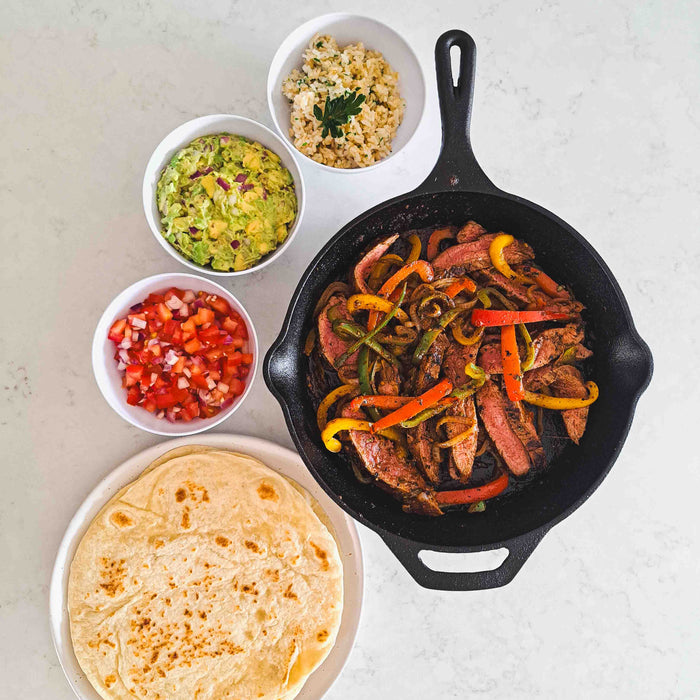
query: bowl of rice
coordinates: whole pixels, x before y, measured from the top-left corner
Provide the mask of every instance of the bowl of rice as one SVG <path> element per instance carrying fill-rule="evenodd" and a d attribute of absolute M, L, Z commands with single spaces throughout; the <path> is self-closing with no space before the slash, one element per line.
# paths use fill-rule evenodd
<path fill-rule="evenodd" d="M 281 44 L 270 66 L 267 86 L 269 107 L 276 127 L 284 140 L 300 154 L 320 168 L 347 173 L 366 171 L 387 161 L 405 147 L 414 135 L 423 117 L 426 98 L 425 80 L 420 63 L 408 43 L 390 27 L 374 19 L 343 13 L 333 13 L 316 18 L 295 29 Z"/>

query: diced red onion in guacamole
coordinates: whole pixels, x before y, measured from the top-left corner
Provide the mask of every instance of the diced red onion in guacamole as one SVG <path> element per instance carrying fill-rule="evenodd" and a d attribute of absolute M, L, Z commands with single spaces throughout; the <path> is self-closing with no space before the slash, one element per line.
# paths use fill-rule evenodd
<path fill-rule="evenodd" d="M 230 190 L 230 185 L 224 180 L 220 177 L 215 181 L 226 191 Z"/>
<path fill-rule="evenodd" d="M 247 174 L 245 173 L 240 173 L 235 177 L 235 181 L 239 183 L 243 183 L 245 182 L 247 178 Z"/>

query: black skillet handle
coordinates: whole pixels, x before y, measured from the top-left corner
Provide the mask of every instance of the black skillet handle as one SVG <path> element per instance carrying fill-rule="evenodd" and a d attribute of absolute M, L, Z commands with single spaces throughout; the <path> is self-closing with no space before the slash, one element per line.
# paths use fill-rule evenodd
<path fill-rule="evenodd" d="M 493 589 L 506 585 L 514 578 L 546 533 L 547 528 L 536 531 L 494 547 L 486 547 L 485 550 L 505 547 L 509 554 L 499 567 L 493 570 L 473 572 L 448 572 L 438 571 L 426 566 L 420 558 L 419 553 L 427 548 L 388 533 L 381 533 L 381 537 L 411 576 L 424 588 L 445 591 L 469 591 Z"/>
<path fill-rule="evenodd" d="M 438 93 L 442 124 L 442 148 L 437 162 L 433 170 L 417 191 L 424 192 L 458 190 L 464 191 L 500 192 L 487 177 L 477 162 L 472 149 L 470 137 L 470 125 L 475 72 L 476 47 L 472 38 L 463 31 L 454 29 L 446 32 L 437 39 L 435 54 Z M 460 70 L 457 85 L 454 85 L 450 53 L 452 47 L 458 47 L 460 54 Z"/>

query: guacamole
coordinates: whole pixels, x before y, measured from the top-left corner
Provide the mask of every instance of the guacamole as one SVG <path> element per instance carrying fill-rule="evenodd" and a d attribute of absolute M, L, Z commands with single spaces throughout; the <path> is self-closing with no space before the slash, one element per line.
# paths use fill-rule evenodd
<path fill-rule="evenodd" d="M 265 255 L 276 249 L 287 237 L 296 215 L 297 203 L 292 175 L 281 163 L 277 155 L 260 144 L 237 135 L 217 134 L 197 138 L 175 154 L 163 171 L 157 186 L 156 199 L 161 216 L 162 236 L 182 254 L 195 263 L 219 271 L 239 271 L 252 267 Z"/>

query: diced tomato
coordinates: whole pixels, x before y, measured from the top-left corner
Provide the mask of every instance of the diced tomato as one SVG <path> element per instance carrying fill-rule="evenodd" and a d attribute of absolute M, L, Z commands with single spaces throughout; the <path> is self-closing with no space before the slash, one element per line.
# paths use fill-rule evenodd
<path fill-rule="evenodd" d="M 139 381 L 143 375 L 144 371 L 144 365 L 139 365 L 133 364 L 127 366 L 125 378 L 127 387 L 131 387 Z"/>
<path fill-rule="evenodd" d="M 202 345 L 197 338 L 193 338 L 184 344 L 184 349 L 189 355 L 201 349 Z"/>
<path fill-rule="evenodd" d="M 164 323 L 171 320 L 173 317 L 172 311 L 163 303 L 159 303 L 157 306 L 157 312 L 160 318 Z"/>
<path fill-rule="evenodd" d="M 172 288 L 162 293 L 152 293 L 129 314 L 113 323 L 107 337 L 119 346 L 125 338 L 130 341 L 129 348 L 115 350 L 115 361 L 127 364 L 122 379 L 128 404 L 141 406 L 152 414 L 162 410 L 169 421 L 190 421 L 196 418 L 208 418 L 217 414 L 245 389 L 244 377 L 248 375 L 253 359 L 252 353 L 242 352 L 248 335 L 246 326 L 239 314 L 232 310 L 227 301 L 218 295 Z M 178 358 L 172 366 L 162 360 L 172 350 Z M 188 304 L 172 310 L 167 304 L 176 298 Z M 179 389 L 178 382 L 185 376 L 188 386 Z M 192 300 L 197 300 L 197 308 L 193 308 Z"/>
<path fill-rule="evenodd" d="M 230 306 L 226 300 L 221 297 L 217 295 L 208 295 L 206 298 L 206 302 L 214 311 L 227 316 L 230 312 Z"/>
<path fill-rule="evenodd" d="M 126 319 L 120 319 L 116 321 L 111 327 L 108 334 L 109 339 L 116 343 L 120 343 L 124 338 L 124 331 L 125 331 L 127 322 Z"/>

